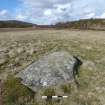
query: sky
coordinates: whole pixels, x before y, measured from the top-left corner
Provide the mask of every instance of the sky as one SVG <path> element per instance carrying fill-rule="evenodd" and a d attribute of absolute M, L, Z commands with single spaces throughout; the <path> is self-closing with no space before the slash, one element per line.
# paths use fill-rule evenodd
<path fill-rule="evenodd" d="M 0 0 L 0 20 L 18 20 L 35 23 L 38 24 L 54 24 L 58 22 L 63 22 L 77 20 L 81 19 L 98 18 L 105 18 L 105 0 Z"/>

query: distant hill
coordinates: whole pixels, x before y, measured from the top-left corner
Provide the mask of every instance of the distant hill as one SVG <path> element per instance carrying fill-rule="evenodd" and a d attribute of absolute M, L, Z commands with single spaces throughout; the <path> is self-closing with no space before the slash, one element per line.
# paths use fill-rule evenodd
<path fill-rule="evenodd" d="M 9 20 L 5 21 L 0 21 L 0 28 L 19 28 L 32 27 L 37 25 L 30 23 L 21 21 L 13 20 Z"/>
<path fill-rule="evenodd" d="M 38 29 L 50 29 L 48 28 L 52 29 L 50 28 L 55 29 L 83 29 L 87 30 L 85 29 L 100 30 L 105 30 L 105 19 L 83 19 L 85 20 L 81 20 L 68 22 L 63 23 L 61 22 L 54 25 L 39 25 L 26 22 L 14 20 L 0 21 L 0 28 L 26 28 L 29 27 L 27 28 Z"/>
<path fill-rule="evenodd" d="M 101 30 L 105 30 L 105 19 L 85 19 L 83 20 L 75 21 L 63 23 L 57 23 L 54 27 L 59 29 L 63 28 L 67 28 L 66 29 L 68 28 L 73 29 L 88 29 Z"/>

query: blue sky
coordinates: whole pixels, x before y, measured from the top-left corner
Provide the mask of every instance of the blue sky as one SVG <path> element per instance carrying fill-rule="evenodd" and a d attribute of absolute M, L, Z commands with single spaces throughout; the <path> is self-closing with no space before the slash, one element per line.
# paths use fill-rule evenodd
<path fill-rule="evenodd" d="M 60 21 L 64 22 L 69 21 L 81 19 L 96 18 L 105 18 L 105 0 L 0 0 L 0 20 L 19 20 L 36 23 L 37 24 L 55 24 L 56 22 L 60 22 Z"/>
<path fill-rule="evenodd" d="M 18 0 L 0 0 L 1 4 L 0 2 L 0 10 L 5 9 L 10 10 L 8 11 L 13 11 L 14 10 L 20 5 L 20 1 Z"/>

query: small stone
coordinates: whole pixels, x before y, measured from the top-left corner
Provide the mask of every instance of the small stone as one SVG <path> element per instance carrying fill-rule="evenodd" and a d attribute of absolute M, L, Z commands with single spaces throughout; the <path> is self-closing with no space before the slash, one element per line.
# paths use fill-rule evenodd
<path fill-rule="evenodd" d="M 10 50 L 8 54 L 10 58 L 15 57 L 17 53 L 15 52 L 17 51 L 11 50 Z"/>
<path fill-rule="evenodd" d="M 20 47 L 21 48 L 17 48 L 17 53 L 19 54 L 23 52 L 24 52 L 24 48 Z"/>
<path fill-rule="evenodd" d="M 94 62 L 90 61 L 84 61 L 83 65 L 81 66 L 84 68 L 90 70 L 96 70 L 96 67 Z"/>
<path fill-rule="evenodd" d="M 0 65 L 4 64 L 6 61 L 6 59 L 0 59 Z"/>

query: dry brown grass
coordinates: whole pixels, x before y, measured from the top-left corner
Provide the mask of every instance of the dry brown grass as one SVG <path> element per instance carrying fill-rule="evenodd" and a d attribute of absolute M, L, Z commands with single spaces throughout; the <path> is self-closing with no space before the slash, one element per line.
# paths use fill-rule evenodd
<path fill-rule="evenodd" d="M 83 64 L 80 70 L 80 76 L 77 78 L 79 82 L 80 86 L 78 89 L 72 88 L 71 88 L 68 99 L 63 101 L 62 104 L 63 105 L 104 105 L 105 103 L 105 52 L 105 32 L 103 31 L 89 31 L 69 30 L 37 30 L 33 31 L 29 31 L 11 32 L 1 32 L 0 35 L 0 78 L 6 80 L 6 78 L 9 74 L 13 74 L 14 75 L 21 70 L 22 70 L 31 63 L 39 57 L 49 52 L 53 52 L 61 49 L 66 50 L 72 54 L 78 56 L 83 60 Z M 53 103 L 53 105 L 56 105 L 60 103 L 58 103 Z M 42 103 L 39 103 L 39 105 L 42 105 Z M 7 104 L 5 105 L 10 105 L 8 104 Z M 67 88 L 69 91 L 68 87 Z"/>

